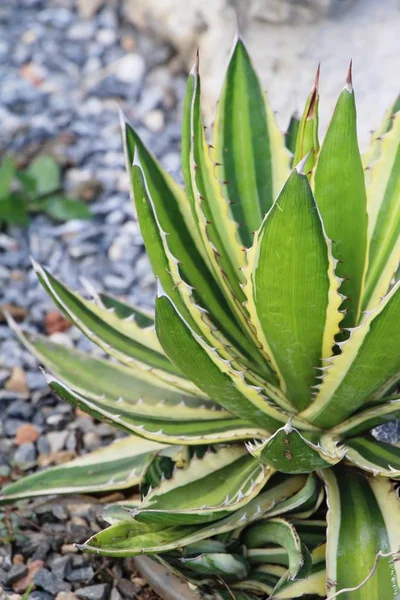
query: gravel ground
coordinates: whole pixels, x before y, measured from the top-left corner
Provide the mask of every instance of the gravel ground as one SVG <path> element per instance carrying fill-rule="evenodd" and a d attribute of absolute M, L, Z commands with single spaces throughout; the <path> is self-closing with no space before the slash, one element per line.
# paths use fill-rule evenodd
<path fill-rule="evenodd" d="M 186 81 L 170 48 L 136 31 L 121 18 L 117 2 L 110 2 L 90 21 L 79 18 L 72 0 L 14 0 L 0 4 L 0 120 L 2 124 L 0 154 L 12 151 L 23 166 L 39 153 L 50 154 L 62 165 L 65 189 L 70 193 L 88 199 L 94 218 L 89 221 L 72 221 L 60 225 L 41 215 L 33 216 L 28 229 L 11 228 L 0 233 L 0 307 L 4 305 L 30 329 L 46 333 L 61 342 L 91 351 L 91 343 L 59 316 L 31 270 L 30 254 L 74 289 L 83 289 L 80 280 L 82 276 L 108 292 L 128 299 L 142 306 L 152 306 L 155 284 L 130 203 L 119 131 L 118 103 L 168 171 L 179 178 L 180 107 Z M 96 600 L 155 597 L 134 570 L 130 561 L 111 561 L 78 554 L 72 542 L 81 542 L 105 526 L 101 516 L 102 505 L 111 498 L 75 497 L 53 501 L 46 499 L 2 509 L 0 513 L 0 588 L 17 600 L 33 582 L 28 600 Z M 0 317 L 0 485 L 48 464 L 57 464 L 108 443 L 116 437 L 115 430 L 104 424 L 98 424 L 50 394 L 36 362 L 19 344 Z"/>

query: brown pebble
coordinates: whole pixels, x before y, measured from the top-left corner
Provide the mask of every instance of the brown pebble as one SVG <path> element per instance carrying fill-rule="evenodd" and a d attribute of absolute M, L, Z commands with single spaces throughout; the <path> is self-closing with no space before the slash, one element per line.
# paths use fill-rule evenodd
<path fill-rule="evenodd" d="M 77 417 L 81 416 L 85 417 L 89 417 L 90 419 L 90 415 L 86 414 L 88 413 L 78 407 L 75 409 L 75 413 Z"/>
<path fill-rule="evenodd" d="M 132 576 L 131 579 L 130 579 L 133 584 L 139 587 L 144 587 L 146 584 L 145 580 L 143 578 L 136 576 Z"/>
<path fill-rule="evenodd" d="M 24 370 L 20 367 L 14 367 L 11 372 L 9 379 L 5 382 L 5 389 L 13 392 L 24 393 L 28 393 L 29 391 L 27 384 L 26 376 Z"/>
<path fill-rule="evenodd" d="M 26 423 L 26 424 L 20 426 L 16 432 L 15 441 L 16 445 L 21 445 L 25 443 L 31 442 L 35 442 L 39 436 L 39 432 L 35 426 L 31 424 Z"/>
<path fill-rule="evenodd" d="M 45 330 L 47 335 L 51 335 L 55 333 L 62 332 L 68 330 L 71 326 L 71 322 L 67 319 L 60 313 L 57 311 L 50 311 L 45 315 L 44 322 Z"/>
<path fill-rule="evenodd" d="M 70 521 L 72 524 L 84 527 L 87 527 L 87 521 L 81 517 L 77 516 L 73 516 Z"/>
<path fill-rule="evenodd" d="M 25 561 L 23 555 L 21 554 L 15 554 L 12 560 L 13 564 L 13 565 L 17 565 L 24 564 Z"/>
<path fill-rule="evenodd" d="M 34 63 L 33 61 L 29 63 L 25 63 L 21 68 L 19 73 L 22 78 L 30 82 L 33 86 L 37 87 L 41 85 L 45 78 L 45 73 L 43 69 L 40 65 Z"/>
<path fill-rule="evenodd" d="M 27 575 L 12 584 L 13 592 L 20 593 L 24 592 L 33 581 L 36 572 L 43 568 L 44 564 L 44 560 L 36 560 L 28 564 L 28 571 Z"/>
<path fill-rule="evenodd" d="M 77 596 L 72 592 L 68 592 L 60 591 L 55 598 L 55 600 L 79 600 Z"/>
<path fill-rule="evenodd" d="M 25 275 L 22 271 L 18 270 L 13 270 L 11 273 L 10 279 L 13 281 L 21 281 L 25 279 Z"/>
<path fill-rule="evenodd" d="M 124 500 L 125 496 L 122 493 L 118 492 L 114 492 L 112 493 L 99 499 L 99 503 L 102 504 L 107 504 Z"/>
<path fill-rule="evenodd" d="M 121 40 L 121 44 L 122 46 L 125 51 L 130 51 L 134 50 L 138 46 L 134 37 L 129 35 L 124 35 Z"/>
<path fill-rule="evenodd" d="M 59 465 L 70 461 L 77 457 L 77 453 L 74 451 L 67 450 L 63 450 L 50 454 L 40 454 L 37 461 L 39 466 L 46 467 L 52 464 Z"/>
<path fill-rule="evenodd" d="M 78 551 L 74 544 L 65 544 L 61 546 L 61 553 L 64 554 L 73 553 L 77 553 Z"/>
<path fill-rule="evenodd" d="M 5 313 L 10 314 L 15 321 L 20 322 L 24 320 L 27 314 L 27 310 L 25 308 L 9 303 L 5 303 L 0 306 L 0 322 L 5 322 Z"/>

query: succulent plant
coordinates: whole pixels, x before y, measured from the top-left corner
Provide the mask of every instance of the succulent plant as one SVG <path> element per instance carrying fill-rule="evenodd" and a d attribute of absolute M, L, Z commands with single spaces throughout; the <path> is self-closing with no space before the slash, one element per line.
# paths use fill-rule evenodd
<path fill-rule="evenodd" d="M 3 489 L 1 500 L 6 501 L 43 493 L 119 489 L 141 482 L 143 501 L 138 505 L 112 506 L 108 512 L 111 526 L 81 546 L 86 551 L 117 556 L 152 554 L 196 585 L 220 598 L 297 597 L 305 594 L 368 600 L 400 598 L 400 510 L 394 479 L 400 479 L 400 447 L 377 440 L 370 431 L 400 414 L 400 395 L 396 392 L 400 377 L 400 290 L 395 274 L 400 261 L 400 100 L 388 111 L 366 154 L 361 158 L 357 141 L 355 100 L 350 69 L 321 147 L 318 140 L 318 74 L 301 119 L 292 122 L 286 144 L 241 40 L 236 42 L 220 97 L 211 139 L 202 124 L 198 60 L 189 77 L 183 118 L 182 161 L 185 191 L 166 174 L 122 115 L 121 120 L 126 159 L 137 214 L 147 252 L 159 286 L 153 316 L 102 293 L 89 300 L 71 290 L 42 267 L 34 264 L 39 280 L 66 316 L 112 358 L 108 361 L 59 346 L 45 338 L 15 330 L 47 368 L 49 384 L 61 398 L 132 435 L 75 462 L 20 480 Z"/>

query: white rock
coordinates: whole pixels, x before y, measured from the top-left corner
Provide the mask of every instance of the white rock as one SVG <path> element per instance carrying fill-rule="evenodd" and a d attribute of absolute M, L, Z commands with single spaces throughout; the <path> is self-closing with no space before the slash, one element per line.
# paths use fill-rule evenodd
<path fill-rule="evenodd" d="M 67 34 L 69 39 L 76 40 L 83 40 L 91 38 L 95 30 L 95 26 L 94 22 L 88 21 L 83 21 L 75 23 L 72 27 L 70 27 Z"/>
<path fill-rule="evenodd" d="M 120 60 L 116 66 L 115 74 L 117 78 L 121 81 L 125 83 L 131 83 L 131 84 L 140 82 L 144 75 L 145 71 L 145 63 L 143 58 L 139 55 L 134 53 L 130 53 L 125 56 Z"/>
<path fill-rule="evenodd" d="M 64 445 L 69 433 L 68 431 L 56 431 L 54 432 L 50 432 L 46 434 L 46 437 L 51 449 L 51 453 L 55 453 L 63 449 Z"/>
<path fill-rule="evenodd" d="M 75 187 L 80 184 L 84 183 L 90 179 L 93 175 L 92 171 L 88 169 L 72 168 L 66 171 L 65 176 L 65 184 L 68 189 Z"/>
<path fill-rule="evenodd" d="M 143 119 L 145 126 L 153 132 L 159 132 L 163 130 L 165 122 L 164 113 L 160 110 L 156 109 L 152 110 L 145 115 Z"/>
<path fill-rule="evenodd" d="M 70 337 L 64 333 L 60 332 L 57 332 L 52 334 L 49 338 L 51 341 L 62 345 L 71 348 L 74 346 Z"/>
<path fill-rule="evenodd" d="M 174 45 L 190 69 L 194 61 L 196 47 L 200 46 L 200 70 L 202 77 L 203 107 L 209 124 L 212 120 L 216 103 L 239 20 L 239 26 L 269 98 L 273 110 L 279 110 L 278 121 L 282 129 L 286 128 L 291 114 L 296 110 L 302 110 L 312 84 L 318 62 L 322 63 L 320 116 L 321 132 L 326 128 L 339 93 L 343 87 L 349 60 L 353 57 L 355 87 L 357 99 L 359 131 L 361 148 L 365 148 L 369 140 L 370 130 L 378 126 L 384 113 L 398 96 L 398 55 L 392 50 L 398 46 L 400 12 L 398 0 L 280 0 L 248 0 L 244 2 L 224 0 L 125 0 L 125 12 L 136 26 L 147 30 Z M 237 7 L 237 17 L 232 5 Z"/>
<path fill-rule="evenodd" d="M 97 39 L 100 44 L 107 47 L 114 45 L 117 41 L 117 36 L 115 31 L 111 29 L 101 29 L 97 34 Z"/>

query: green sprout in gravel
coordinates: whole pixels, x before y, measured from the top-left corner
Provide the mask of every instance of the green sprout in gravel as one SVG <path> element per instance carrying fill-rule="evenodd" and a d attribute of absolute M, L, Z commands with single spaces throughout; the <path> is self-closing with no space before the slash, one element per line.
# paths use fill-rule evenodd
<path fill-rule="evenodd" d="M 3 502 L 42 494 L 119 490 L 141 482 L 142 502 L 114 504 L 105 511 L 110 527 L 81 545 L 83 551 L 112 556 L 150 555 L 211 597 L 229 599 L 320 597 L 347 600 L 394 600 L 400 598 L 400 509 L 395 480 L 400 478 L 400 447 L 376 440 L 370 430 L 398 417 L 400 410 L 400 283 L 394 278 L 400 257 L 400 101 L 387 112 L 365 156 L 360 156 L 357 139 L 355 98 L 350 70 L 323 142 L 318 141 L 318 75 L 300 120 L 293 124 L 286 145 L 242 41 L 236 42 L 218 105 L 212 138 L 208 139 L 202 123 L 198 63 L 189 75 L 183 121 L 182 160 L 185 191 L 166 174 L 122 116 L 122 132 L 137 216 L 158 287 L 154 316 L 102 293 L 87 301 L 35 263 L 38 279 L 66 316 L 112 358 L 108 361 L 57 345 L 43 337 L 18 331 L 18 335 L 46 367 L 48 383 L 61 398 L 131 435 L 115 444 L 65 465 L 27 477 L 2 489 Z"/>
<path fill-rule="evenodd" d="M 66 196 L 62 190 L 62 185 L 60 168 L 55 159 L 50 156 L 42 155 L 33 160 L 27 169 L 17 169 L 17 162 L 12 155 L 8 154 L 3 159 L 0 165 L 0 226 L 9 225 L 28 226 L 30 213 L 44 212 L 57 221 L 66 221 L 72 219 L 88 219 L 93 215 L 87 205 L 80 199 Z"/>

